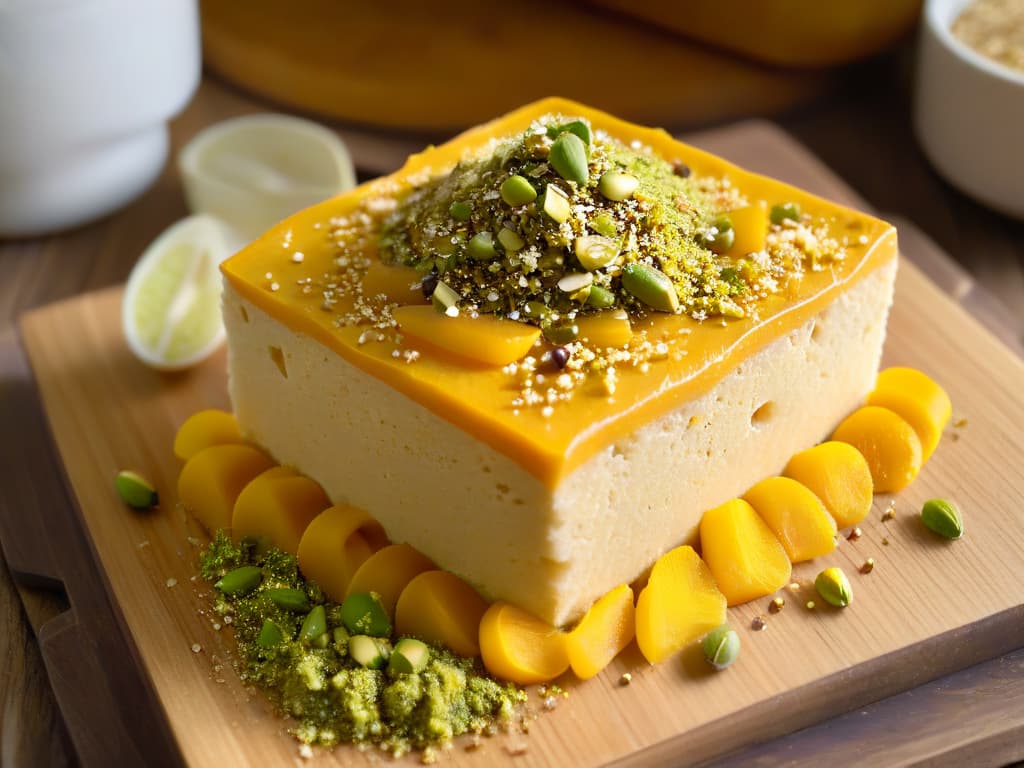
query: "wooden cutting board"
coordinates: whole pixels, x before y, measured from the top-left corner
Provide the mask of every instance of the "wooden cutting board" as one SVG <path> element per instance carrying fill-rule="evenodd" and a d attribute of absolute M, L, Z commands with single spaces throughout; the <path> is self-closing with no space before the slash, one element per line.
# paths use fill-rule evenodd
<path fill-rule="evenodd" d="M 474 753 L 457 748 L 443 759 L 454 765 L 491 765 L 503 760 L 522 765 L 624 763 L 662 764 L 669 759 L 693 761 L 728 752 L 750 742 L 786 732 L 1024 645 L 1024 552 L 1017 543 L 1024 526 L 1024 405 L 1020 394 L 1024 365 L 913 267 L 903 263 L 885 353 L 886 363 L 914 365 L 932 373 L 949 389 L 956 411 L 968 424 L 951 430 L 918 480 L 895 499 L 896 520 L 880 521 L 889 497 L 879 497 L 858 543 L 843 542 L 834 554 L 794 572 L 805 583 L 824 565 L 841 564 L 853 578 L 856 602 L 844 611 L 802 609 L 808 591 L 790 597 L 783 613 L 769 616 L 766 601 L 730 610 L 730 621 L 741 631 L 744 647 L 741 663 L 726 673 L 711 676 L 691 653 L 656 667 L 647 666 L 633 646 L 598 678 L 583 684 L 565 681 L 570 697 L 534 722 L 524 755 L 510 756 L 521 740 L 498 737 Z M 222 355 L 180 376 L 159 375 L 135 363 L 119 334 L 119 290 L 109 290 L 38 310 L 22 319 L 22 337 L 85 533 L 105 578 L 107 590 L 135 643 L 135 658 L 106 660 L 112 665 L 137 664 L 149 682 L 164 725 L 187 764 L 217 766 L 295 760 L 296 747 L 260 696 L 242 687 L 230 668 L 231 637 L 203 613 L 207 587 L 192 580 L 202 531 L 175 506 L 174 489 L 178 466 L 170 448 L 175 427 L 195 409 L 227 406 Z M 762 130 L 723 134 L 733 143 L 711 148 L 748 165 L 775 164 L 775 172 L 840 199 L 849 193 L 775 132 Z M 955 498 L 965 512 L 967 535 L 953 544 L 937 542 L 913 519 L 923 500 L 934 495 Z M 111 477 L 123 467 L 137 467 L 156 481 L 164 501 L 159 511 L 141 514 L 126 511 L 113 492 Z M 51 668 L 73 669 L 78 645 L 52 646 Z M 370 757 L 342 748 L 323 763 L 370 762 Z M 769 619 L 766 631 L 752 632 L 749 621 L 760 613 Z M 878 562 L 870 576 L 855 573 L 868 555 Z M 625 670 L 634 676 L 630 687 L 617 684 Z"/>

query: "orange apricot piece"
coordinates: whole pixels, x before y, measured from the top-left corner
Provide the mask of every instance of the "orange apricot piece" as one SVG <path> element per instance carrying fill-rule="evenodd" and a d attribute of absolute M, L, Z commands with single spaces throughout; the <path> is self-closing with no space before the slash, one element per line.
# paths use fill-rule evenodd
<path fill-rule="evenodd" d="M 772 531 L 748 502 L 741 499 L 734 499 L 704 513 L 700 525 L 700 538 L 703 558 L 730 607 L 771 594 L 789 582 L 791 573 L 791 564 L 784 548 Z"/>
<path fill-rule="evenodd" d="M 489 606 L 476 591 L 458 576 L 446 571 L 430 570 L 415 576 L 402 591 L 395 608 L 395 628 L 398 635 L 407 635 L 443 645 L 460 656 L 473 657 L 480 655 L 479 636 L 480 621 Z"/>
<path fill-rule="evenodd" d="M 425 304 L 396 307 L 392 314 L 404 334 L 453 354 L 490 366 L 502 366 L 518 360 L 528 353 L 540 335 L 540 329 L 535 326 L 489 315 L 481 315 L 475 318 L 465 314 L 450 317 Z"/>
<path fill-rule="evenodd" d="M 179 475 L 177 488 L 178 498 L 186 509 L 194 515 L 210 534 L 220 530 L 230 531 L 232 523 L 232 514 L 236 500 L 243 489 L 254 477 L 274 466 L 273 460 L 263 452 L 249 445 L 241 444 L 212 445 L 199 451 L 186 462 Z"/>
<path fill-rule="evenodd" d="M 611 590 L 595 602 L 576 626 L 565 638 L 568 654 L 569 664 L 578 678 L 589 679 L 604 669 L 634 639 L 636 623 L 633 591 L 626 583 Z"/>
<path fill-rule="evenodd" d="M 680 546 L 662 555 L 654 564 L 647 584 L 640 593 L 636 607 L 636 640 L 643 655 L 652 664 L 660 662 L 724 622 L 726 614 L 726 599 L 716 582 L 710 569 L 692 547 Z"/>
<path fill-rule="evenodd" d="M 387 265 L 380 262 L 373 262 L 366 271 L 362 281 L 362 295 L 368 298 L 384 294 L 388 301 L 402 305 L 413 304 L 423 304 L 426 300 L 419 286 L 425 274 L 414 268 L 400 265 Z"/>
<path fill-rule="evenodd" d="M 320 485 L 290 468 L 278 466 L 267 470 L 248 483 L 238 496 L 232 514 L 232 535 L 235 541 L 254 540 L 261 546 L 271 546 L 290 554 L 296 554 L 302 536 L 310 522 L 331 504 Z"/>
<path fill-rule="evenodd" d="M 565 672 L 570 664 L 565 633 L 541 620 L 515 605 L 499 601 L 489 607 L 480 621 L 479 634 L 479 644 L 484 665 L 492 675 L 521 685 L 525 685 L 550 681 Z"/>
<path fill-rule="evenodd" d="M 215 445 L 244 443 L 237 421 L 232 413 L 216 409 L 206 409 L 192 415 L 178 428 L 173 445 L 173 451 L 178 460 L 187 461 L 203 449 Z"/>
<path fill-rule="evenodd" d="M 845 442 L 828 441 L 794 455 L 784 469 L 783 474 L 801 483 L 817 496 L 821 501 L 840 529 L 856 525 L 866 517 L 871 509 L 874 487 L 871 472 L 866 459 L 857 449 Z"/>
<path fill-rule="evenodd" d="M 792 563 L 802 562 L 830 553 L 835 547 L 836 523 L 817 496 L 804 485 L 788 477 L 769 477 L 754 485 L 743 497 L 767 524 L 782 545 Z"/>
<path fill-rule="evenodd" d="M 353 576 L 366 560 L 376 551 L 387 544 L 387 538 L 383 528 L 364 510 L 345 504 L 339 504 L 322 511 L 307 525 L 298 544 L 297 555 L 299 568 L 306 578 L 317 583 L 331 600 L 340 603 L 344 600 L 348 586 Z"/>
<path fill-rule="evenodd" d="M 589 341 L 592 346 L 606 348 L 619 348 L 624 346 L 631 340 L 633 333 L 628 315 L 623 309 L 614 309 L 580 317 L 575 320 L 579 333 L 579 338 Z"/>
<path fill-rule="evenodd" d="M 766 242 L 768 229 L 768 215 L 765 203 L 761 200 L 758 203 L 730 211 L 726 215 L 730 220 L 733 226 L 734 240 L 726 254 L 732 256 L 743 256 L 764 250 Z"/>
<path fill-rule="evenodd" d="M 437 568 L 432 562 L 409 544 L 401 543 L 383 547 L 369 557 L 356 571 L 347 587 L 345 596 L 358 593 L 377 593 L 390 618 L 394 619 L 396 605 L 401 594 L 410 581 L 419 574 Z"/>
<path fill-rule="evenodd" d="M 846 418 L 835 430 L 831 439 L 851 444 L 863 455 L 867 462 L 876 492 L 896 492 L 908 485 L 917 475 L 922 465 L 922 446 L 917 433 L 907 421 L 893 411 L 879 406 L 864 406 Z"/>
<path fill-rule="evenodd" d="M 881 372 L 876 382 L 875 390 L 867 396 L 867 405 L 884 407 L 898 414 L 912 426 L 920 439 L 922 451 L 922 463 L 928 460 L 939 443 L 942 433 L 952 416 L 952 403 L 946 391 L 926 374 L 913 368 L 901 367 L 892 367 Z"/>

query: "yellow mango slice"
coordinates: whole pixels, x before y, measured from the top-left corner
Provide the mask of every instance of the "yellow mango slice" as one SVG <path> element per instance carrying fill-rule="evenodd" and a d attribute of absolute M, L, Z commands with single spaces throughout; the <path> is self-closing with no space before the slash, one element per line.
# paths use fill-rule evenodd
<path fill-rule="evenodd" d="M 593 346 L 607 348 L 619 348 L 624 346 L 631 340 L 633 333 L 627 313 L 621 309 L 614 309 L 580 317 L 575 321 L 579 330 L 579 338 L 589 341 Z"/>
<path fill-rule="evenodd" d="M 835 547 L 836 523 L 817 496 L 804 485 L 788 477 L 770 477 L 754 485 L 743 497 L 767 524 L 782 545 L 792 563 L 802 562 L 830 553 Z"/>
<path fill-rule="evenodd" d="M 286 467 L 273 467 L 254 478 L 240 493 L 235 503 L 232 515 L 232 536 L 237 541 L 252 539 L 263 545 L 272 546 L 290 554 L 296 554 L 303 534 L 310 522 L 330 505 L 330 501 L 321 487 L 314 481 Z"/>
<path fill-rule="evenodd" d="M 846 418 L 836 429 L 832 436 L 833 440 L 848 443 L 856 448 L 865 458 L 869 467 L 875 491 L 883 493 L 899 491 L 911 482 L 917 475 L 922 465 L 922 448 L 920 439 L 911 425 L 894 411 L 878 406 L 864 406 Z"/>
<path fill-rule="evenodd" d="M 908 367 L 892 367 L 881 372 L 878 377 L 875 390 L 867 396 L 867 405 L 885 407 L 898 414 L 912 426 L 920 439 L 922 451 L 922 463 L 928 460 L 939 443 L 943 431 L 950 420 L 952 413 L 951 400 L 944 389 L 923 372 Z"/>
<path fill-rule="evenodd" d="M 363 297 L 372 297 L 383 294 L 387 297 L 388 301 L 402 305 L 413 304 L 424 304 L 426 300 L 419 286 L 424 274 L 413 268 L 401 265 L 390 266 L 379 262 L 373 262 L 368 269 L 362 280 Z"/>
<path fill-rule="evenodd" d="M 432 306 L 401 306 L 394 310 L 393 315 L 404 334 L 463 358 L 492 366 L 501 366 L 518 360 L 528 353 L 542 332 L 536 326 L 486 315 L 474 318 L 464 314 L 452 318 L 439 312 Z"/>
<path fill-rule="evenodd" d="M 765 250 L 768 227 L 768 215 L 765 203 L 760 201 L 752 205 L 730 211 L 727 215 L 733 224 L 734 240 L 726 255 L 740 257 Z"/>
<path fill-rule="evenodd" d="M 395 608 L 395 628 L 398 635 L 411 635 L 426 641 L 440 643 L 462 657 L 473 657 L 480 655 L 479 636 L 480 621 L 488 607 L 486 601 L 470 586 L 456 575 L 445 571 L 433 570 L 420 573 L 410 581 L 400 595 Z"/>
<path fill-rule="evenodd" d="M 436 565 L 410 545 L 402 543 L 386 546 L 372 554 L 358 569 L 347 586 L 345 596 L 352 594 L 374 592 L 378 594 L 381 602 L 390 617 L 394 619 L 396 604 L 401 594 L 410 581 L 421 573 L 436 569 Z"/>
<path fill-rule="evenodd" d="M 840 529 L 855 525 L 862 521 L 870 511 L 873 498 L 873 482 L 871 472 L 866 460 L 857 449 L 845 442 L 828 441 L 794 455 L 785 467 L 783 474 L 801 483 L 819 498 Z"/>
<path fill-rule="evenodd" d="M 229 444 L 240 444 L 244 442 L 235 416 L 231 413 L 216 409 L 207 409 L 191 415 L 177 431 L 173 445 L 173 451 L 178 460 L 187 461 L 203 449 L 214 445 Z"/>
<path fill-rule="evenodd" d="M 565 633 L 512 604 L 500 601 L 491 605 L 481 619 L 479 630 L 479 643 L 484 666 L 492 675 L 521 685 L 525 685 L 550 681 L 565 672 L 570 667 Z"/>
<path fill-rule="evenodd" d="M 373 553 L 387 544 L 387 538 L 383 528 L 364 510 L 345 504 L 339 504 L 326 509 L 311 520 L 302 535 L 297 550 L 298 566 L 305 577 L 317 583 L 330 599 L 339 603 L 344 600 L 349 583 L 356 572 Z"/>
<path fill-rule="evenodd" d="M 587 679 L 600 673 L 635 637 L 636 622 L 633 591 L 628 585 L 624 584 L 611 590 L 595 602 L 577 625 L 565 638 L 569 664 L 578 678 Z"/>
<path fill-rule="evenodd" d="M 700 537 L 703 557 L 729 606 L 737 605 L 771 594 L 789 582 L 791 573 L 791 564 L 785 550 L 770 528 L 757 514 L 749 503 L 741 499 L 734 499 L 704 513 L 700 525 Z"/>
<path fill-rule="evenodd" d="M 680 546 L 662 555 L 654 564 L 647 584 L 640 593 L 636 607 L 636 640 L 643 655 L 652 664 L 660 662 L 724 622 L 726 614 L 726 599 L 716 582 L 710 569 L 692 547 Z"/>
<path fill-rule="evenodd" d="M 189 459 L 179 474 L 177 490 L 179 500 L 188 511 L 192 513 L 211 534 L 219 530 L 231 530 L 232 512 L 238 496 L 251 480 L 261 473 L 274 466 L 273 460 L 261 451 L 249 445 L 239 444 L 213 445 L 201 450 Z"/>

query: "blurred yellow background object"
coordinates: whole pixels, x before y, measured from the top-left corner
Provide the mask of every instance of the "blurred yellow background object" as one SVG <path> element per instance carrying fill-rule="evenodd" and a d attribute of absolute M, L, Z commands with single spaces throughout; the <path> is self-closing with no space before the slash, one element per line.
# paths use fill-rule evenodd
<path fill-rule="evenodd" d="M 658 0 L 591 0 L 594 4 L 645 20 L 667 30 L 770 64 L 784 67 L 817 68 L 845 64 L 881 52 L 907 35 L 917 22 L 922 4 L 921 0 L 783 0 L 697 0 L 667 4 Z"/>
<path fill-rule="evenodd" d="M 588 103 L 632 121 L 673 128 L 748 115 L 777 113 L 818 93 L 825 78 L 816 73 L 780 71 L 685 41 L 667 30 L 598 9 L 534 0 L 499 5 L 462 0 L 429 3 L 395 0 L 384 13 L 380 5 L 319 0 L 299 0 L 287 4 L 271 0 L 254 0 L 240 5 L 229 0 L 203 0 L 201 7 L 205 64 L 210 70 L 250 91 L 287 106 L 348 121 L 398 129 L 443 132 L 482 122 L 538 98 L 556 94 Z"/>

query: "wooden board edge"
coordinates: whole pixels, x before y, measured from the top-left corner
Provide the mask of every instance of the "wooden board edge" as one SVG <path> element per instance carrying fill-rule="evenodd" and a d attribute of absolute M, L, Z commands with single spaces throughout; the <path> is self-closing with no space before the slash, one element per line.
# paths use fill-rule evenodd
<path fill-rule="evenodd" d="M 179 766 L 183 763 L 182 753 L 159 699 L 155 694 L 151 677 L 119 606 L 112 598 L 113 591 L 100 560 L 62 461 L 48 414 L 40 396 L 35 402 L 49 457 L 45 460 L 41 449 L 24 462 L 38 468 L 40 461 L 45 461 L 63 500 L 57 513 L 64 524 L 54 527 L 54 554 L 44 563 L 24 559 L 19 565 L 19 580 L 26 584 L 59 585 L 70 608 L 34 627 L 49 680 L 80 760 L 85 765 L 108 765 L 112 753 L 131 764 Z M 16 330 L 27 375 L 35 382 L 29 345 L 25 344 L 20 320 Z M 106 727 L 96 728 L 94 714 L 97 707 L 113 713 L 115 718 L 105 720 Z"/>
<path fill-rule="evenodd" d="M 739 735 L 726 719 L 713 722 L 682 735 L 661 742 L 611 764 L 619 768 L 647 768 L 666 765 L 710 766 L 750 746 L 788 734 L 908 690 L 985 661 L 993 659 L 1024 647 L 1024 605 L 1019 605 L 971 625 L 957 628 L 930 638 L 914 647 L 864 662 L 856 668 L 862 673 L 866 667 L 868 672 L 859 683 L 851 670 L 839 672 L 796 690 L 791 690 L 751 708 L 751 712 L 763 725 Z M 823 706 L 819 703 L 827 700 L 818 693 L 834 687 L 844 687 L 849 693 L 844 700 Z M 907 660 L 916 655 L 923 645 L 935 663 L 924 667 Z M 969 634 L 985 638 L 989 642 L 971 644 L 963 642 Z M 732 747 L 724 753 L 721 749 L 722 743 L 729 743 Z M 896 671 L 888 675 L 883 670 L 891 665 Z"/>

